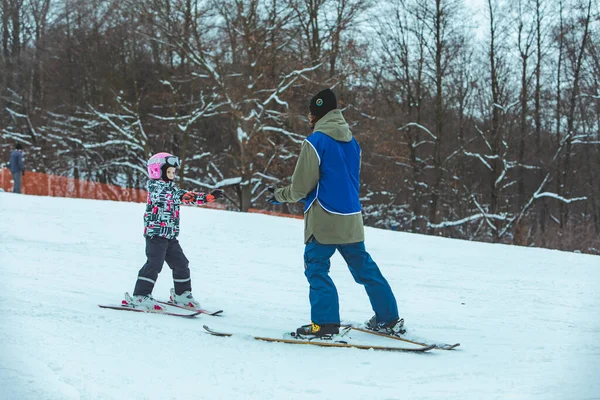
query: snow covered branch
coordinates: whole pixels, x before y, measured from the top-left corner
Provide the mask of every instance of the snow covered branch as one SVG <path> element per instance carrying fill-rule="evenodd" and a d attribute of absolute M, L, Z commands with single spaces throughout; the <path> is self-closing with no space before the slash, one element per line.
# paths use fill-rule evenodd
<path fill-rule="evenodd" d="M 449 227 L 453 227 L 461 225 L 467 223 L 479 220 L 483 218 L 486 219 L 505 220 L 507 219 L 506 215 L 495 215 L 484 213 L 475 214 L 455 221 L 445 221 L 438 224 L 434 224 L 428 223 L 428 226 L 435 229 Z"/>
<path fill-rule="evenodd" d="M 579 197 L 568 199 L 561 196 L 557 194 L 549 192 L 544 192 L 542 193 L 538 193 L 534 194 L 534 198 L 550 197 L 565 203 L 569 203 L 577 201 L 584 201 L 589 199 L 586 197 Z"/>
<path fill-rule="evenodd" d="M 485 167 L 491 171 L 493 169 L 481 155 L 477 153 L 473 153 L 465 151 L 463 151 L 463 154 L 470 157 L 474 157 L 478 159 L 483 163 Z"/>
<path fill-rule="evenodd" d="M 438 138 L 428 129 L 422 125 L 415 122 L 410 122 L 399 128 L 398 127 L 399 132 L 401 130 L 405 130 L 410 127 L 415 127 L 424 131 L 431 136 L 434 140 L 438 140 Z"/>

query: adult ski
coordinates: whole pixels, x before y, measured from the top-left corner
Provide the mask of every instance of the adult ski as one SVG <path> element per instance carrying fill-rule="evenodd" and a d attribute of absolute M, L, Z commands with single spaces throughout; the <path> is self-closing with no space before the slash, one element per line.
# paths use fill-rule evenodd
<path fill-rule="evenodd" d="M 293 344 L 302 345 L 311 345 L 324 347 L 353 348 L 367 350 L 389 351 L 402 352 L 415 352 L 419 353 L 426 352 L 435 348 L 435 345 L 423 346 L 416 348 L 409 348 L 389 346 L 379 346 L 369 345 L 353 344 L 341 341 L 334 342 L 314 341 L 295 339 L 273 338 L 269 337 L 251 336 L 253 339 L 261 341 Z M 229 337 L 234 336 L 234 334 L 216 331 L 210 328 L 206 325 L 202 326 L 210 335 L 222 337 Z"/>
<path fill-rule="evenodd" d="M 132 306 L 128 305 L 105 305 L 99 304 L 98 306 L 101 308 L 117 310 L 156 314 L 173 316 L 178 317 L 189 318 L 193 318 L 204 313 L 199 311 L 186 314 L 180 313 L 175 313 L 166 311 L 150 310 L 145 309 L 141 308 L 136 308 Z"/>
<path fill-rule="evenodd" d="M 450 344 L 441 343 L 433 344 L 429 344 L 404 338 L 400 336 L 387 334 L 375 331 L 357 327 L 352 325 L 341 325 L 341 328 L 351 330 L 353 330 L 370 334 L 389 338 L 417 345 L 424 346 L 432 346 L 436 349 L 441 350 L 450 350 L 454 349 L 460 345 L 460 343 Z"/>
<path fill-rule="evenodd" d="M 178 305 L 170 301 L 155 300 L 159 303 L 189 311 L 198 312 L 202 314 L 204 314 L 212 316 L 220 316 L 223 312 L 223 310 L 219 310 L 215 311 L 203 309 L 193 309 L 182 305 Z"/>

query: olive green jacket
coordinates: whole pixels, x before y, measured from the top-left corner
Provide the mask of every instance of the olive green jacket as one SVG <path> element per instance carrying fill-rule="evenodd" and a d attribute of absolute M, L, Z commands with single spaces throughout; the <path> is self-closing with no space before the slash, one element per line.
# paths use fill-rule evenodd
<path fill-rule="evenodd" d="M 305 214 L 304 243 L 308 242 L 312 235 L 321 244 L 344 244 L 364 241 L 364 231 L 362 214 L 344 215 L 333 214 L 325 211 L 316 200 Z M 320 170 L 319 159 L 313 147 L 306 140 L 303 145 L 289 186 L 277 189 L 274 194 L 276 201 L 294 203 L 306 197 L 318 184 L 320 177 Z M 324 133 L 338 141 L 349 142 L 352 138 L 352 134 L 340 110 L 335 109 L 329 112 L 315 124 L 314 130 Z"/>

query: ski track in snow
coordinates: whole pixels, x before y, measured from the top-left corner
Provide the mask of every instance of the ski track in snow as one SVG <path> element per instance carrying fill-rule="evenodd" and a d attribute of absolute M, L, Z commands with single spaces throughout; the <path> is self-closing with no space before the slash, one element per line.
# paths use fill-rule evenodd
<path fill-rule="evenodd" d="M 182 211 L 180 242 L 190 263 L 194 296 L 208 309 L 224 309 L 223 317 L 200 316 L 194 320 L 100 309 L 97 304 L 119 304 L 125 291 L 132 292 L 138 270 L 145 261 L 142 227 L 143 204 L 28 196 L 0 193 L 4 227 L 0 232 L 0 398 L 5 399 L 255 399 L 600 399 L 600 257 L 556 251 L 462 241 L 366 228 L 366 246 L 392 286 L 411 338 L 435 342 L 462 343 L 456 351 L 433 351 L 427 354 L 395 353 L 268 343 L 251 340 L 250 335 L 278 337 L 310 321 L 307 283 L 303 273 L 303 220 L 185 207 Z M 340 255 L 333 256 L 331 274 L 338 287 L 343 322 L 362 323 L 373 313 L 363 288 L 354 282 Z M 165 265 L 153 293 L 155 297 L 166 299 L 172 283 L 170 269 Z M 213 337 L 203 332 L 203 323 L 217 330 L 240 334 L 230 338 Z M 372 344 L 404 346 L 409 344 L 389 339 L 369 337 Z"/>

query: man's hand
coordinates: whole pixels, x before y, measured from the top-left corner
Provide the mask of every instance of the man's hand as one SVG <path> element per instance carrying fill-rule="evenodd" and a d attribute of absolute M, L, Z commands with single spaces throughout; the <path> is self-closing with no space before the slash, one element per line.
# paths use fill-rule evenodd
<path fill-rule="evenodd" d="M 277 188 L 272 187 L 268 187 L 267 189 L 272 195 L 267 200 L 270 204 L 279 205 L 277 204 L 282 204 L 282 203 L 276 200 L 274 193 L 276 189 Z"/>

